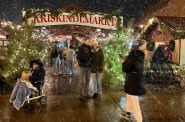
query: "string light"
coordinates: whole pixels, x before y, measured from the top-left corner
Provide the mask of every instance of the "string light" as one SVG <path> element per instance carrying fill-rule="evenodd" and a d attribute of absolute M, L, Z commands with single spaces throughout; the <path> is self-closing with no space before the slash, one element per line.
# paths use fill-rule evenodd
<path fill-rule="evenodd" d="M 112 77 L 108 79 L 106 79 L 106 76 L 104 80 L 110 80 L 112 82 L 119 82 L 123 80 L 124 78 L 123 73 L 121 69 L 121 64 L 120 60 L 118 56 L 118 55 L 120 52 L 123 56 L 128 54 L 128 47 L 126 39 L 126 37 L 125 33 L 121 31 L 121 32 L 109 34 L 108 35 L 106 42 L 103 46 L 103 49 L 106 62 L 105 69 L 105 71 Z M 132 29 L 130 29 L 129 31 L 131 34 L 132 30 Z"/>
<path fill-rule="evenodd" d="M 12 36 L 8 39 L 12 42 L 8 45 L 8 50 L 11 50 L 5 58 L 6 62 L 7 62 L 7 66 L 6 70 L 3 71 L 2 75 L 7 78 L 13 77 L 14 76 L 22 70 L 29 67 L 28 63 L 29 63 L 30 60 L 37 59 L 39 58 L 43 60 L 47 59 L 48 55 L 48 50 L 50 46 L 49 42 L 47 41 L 48 39 L 40 34 L 39 32 L 35 33 L 35 30 L 32 28 L 28 27 L 24 25 L 23 26 L 21 25 L 14 26 L 11 22 L 4 22 L 0 24 L 4 26 L 2 26 L 2 30 L 8 28 L 13 30 L 10 31 L 14 31 L 13 36 Z M 33 39 L 33 35 L 37 37 Z M 23 32 L 19 31 L 22 30 Z"/>

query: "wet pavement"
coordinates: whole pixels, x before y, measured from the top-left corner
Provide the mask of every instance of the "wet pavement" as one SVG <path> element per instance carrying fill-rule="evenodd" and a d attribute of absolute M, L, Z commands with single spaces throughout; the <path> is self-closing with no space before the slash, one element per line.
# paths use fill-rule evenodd
<path fill-rule="evenodd" d="M 8 100 L 10 95 L 9 93 L 3 94 L 5 95 L 0 96 L 0 122 L 128 122 L 120 115 L 125 109 L 125 97 L 124 93 L 103 92 L 103 94 L 99 98 L 95 100 L 91 99 L 87 101 L 82 101 L 84 102 L 78 100 L 78 70 L 74 70 L 76 71 L 74 76 L 67 77 L 63 77 L 63 75 L 56 76 L 52 75 L 51 69 L 47 69 L 47 74 L 45 84 L 45 89 L 47 92 L 47 105 L 42 107 L 37 101 L 31 103 L 32 111 L 26 112 L 23 106 L 18 112 L 13 106 L 8 106 Z M 185 92 L 161 92 L 159 93 L 150 93 L 140 98 L 140 103 L 144 122 L 185 122 Z M 92 94 L 92 86 L 89 93 Z"/>

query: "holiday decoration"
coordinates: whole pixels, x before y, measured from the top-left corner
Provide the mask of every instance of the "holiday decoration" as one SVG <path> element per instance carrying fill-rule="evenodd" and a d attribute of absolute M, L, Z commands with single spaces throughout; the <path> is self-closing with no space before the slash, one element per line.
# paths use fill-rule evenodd
<path fill-rule="evenodd" d="M 153 51 L 155 48 L 155 42 L 153 42 L 149 41 L 149 43 L 148 41 L 146 47 L 147 51 Z"/>
<path fill-rule="evenodd" d="M 109 14 L 105 14 L 97 12 L 81 11 L 80 11 L 73 9 L 68 9 L 62 8 L 64 9 L 59 9 L 55 10 L 51 9 L 29 9 L 25 11 L 23 11 L 23 21 L 26 23 L 30 23 L 30 20 L 35 23 L 35 25 L 39 26 L 43 25 L 42 26 L 46 25 L 46 23 L 50 25 L 56 25 L 53 23 L 59 24 L 57 23 L 63 24 L 61 23 L 67 24 L 71 24 L 69 23 L 75 24 L 80 23 L 80 25 L 84 25 L 88 26 L 90 25 L 96 27 L 102 27 L 107 26 L 104 28 L 110 29 L 110 27 L 115 30 L 116 29 L 120 30 L 122 26 L 123 22 L 122 23 L 123 19 L 121 15 L 121 11 L 119 10 L 113 12 Z M 54 24 L 51 24 L 52 23 Z"/>
<path fill-rule="evenodd" d="M 0 71 L 3 76 L 9 81 L 11 81 L 15 78 L 24 70 L 28 70 L 29 68 L 29 62 L 34 59 L 41 59 L 44 63 L 48 57 L 48 51 L 50 47 L 49 43 L 44 35 L 41 35 L 40 32 L 36 31 L 33 26 L 24 25 L 14 26 L 5 22 L 2 25 L 2 31 L 6 31 L 5 30 L 10 33 L 8 39 L 9 43 L 7 47 L 8 48 L 6 52 L 5 58 L 3 60 L 5 69 Z"/>
<path fill-rule="evenodd" d="M 150 33 L 154 36 L 157 36 L 161 34 L 162 34 L 162 32 L 157 30 L 154 30 Z"/>
<path fill-rule="evenodd" d="M 174 40 L 170 40 L 170 41 L 168 46 L 170 47 L 168 47 L 171 52 L 172 50 L 172 53 L 175 49 L 175 41 Z"/>
<path fill-rule="evenodd" d="M 177 39 L 184 38 L 185 36 L 185 32 L 181 31 L 183 32 L 179 31 L 181 32 L 175 30 L 175 29 L 165 24 L 165 23 L 154 17 L 150 19 L 149 18 L 148 22 L 145 27 L 142 33 L 142 38 L 147 39 L 149 39 L 151 35 L 156 36 L 160 35 L 161 34 L 163 33 L 156 28 L 160 25 L 160 27 L 169 32 L 170 32 L 170 34 L 175 38 L 173 39 Z"/>
<path fill-rule="evenodd" d="M 122 64 L 119 55 L 120 53 L 123 57 L 124 56 L 128 55 L 128 44 L 126 40 L 126 36 L 124 32 L 123 31 L 119 31 L 116 33 L 114 33 L 112 37 L 103 45 L 103 49 L 105 58 L 105 65 L 104 76 L 103 80 L 109 82 L 107 81 L 115 82 L 119 82 L 124 80 L 124 75 L 122 69 Z"/>

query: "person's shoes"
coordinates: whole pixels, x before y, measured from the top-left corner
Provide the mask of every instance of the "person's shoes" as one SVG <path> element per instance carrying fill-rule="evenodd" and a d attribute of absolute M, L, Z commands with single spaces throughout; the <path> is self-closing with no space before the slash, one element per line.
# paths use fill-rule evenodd
<path fill-rule="evenodd" d="M 59 75 L 57 73 L 53 73 L 54 77 L 55 76 Z"/>
<path fill-rule="evenodd" d="M 79 97 L 79 100 L 82 101 L 87 101 L 87 98 L 85 97 Z"/>
<path fill-rule="evenodd" d="M 68 77 L 68 74 L 65 74 L 61 77 Z"/>
<path fill-rule="evenodd" d="M 126 119 L 129 120 L 131 120 L 131 113 L 129 112 L 125 112 L 123 113 L 120 114 Z"/>
<path fill-rule="evenodd" d="M 98 98 L 98 94 L 97 93 L 93 93 L 95 94 L 92 96 L 92 99 L 94 99 Z"/>
<path fill-rule="evenodd" d="M 7 106 L 13 106 L 13 103 L 11 102 L 9 102 Z"/>
<path fill-rule="evenodd" d="M 73 77 L 75 75 L 73 74 L 69 74 L 70 77 Z"/>
<path fill-rule="evenodd" d="M 91 99 L 93 98 L 89 95 L 85 96 L 86 99 Z"/>

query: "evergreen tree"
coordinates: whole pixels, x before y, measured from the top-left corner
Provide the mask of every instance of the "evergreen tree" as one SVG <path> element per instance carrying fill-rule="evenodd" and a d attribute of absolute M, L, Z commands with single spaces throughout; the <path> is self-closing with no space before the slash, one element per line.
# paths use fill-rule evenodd
<path fill-rule="evenodd" d="M 123 57 L 124 56 L 128 55 L 128 44 L 126 40 L 126 36 L 124 32 L 123 31 L 119 31 L 121 32 L 114 33 L 112 37 L 109 39 L 107 43 L 103 45 L 103 49 L 105 58 L 105 67 L 103 80 L 105 81 L 118 82 L 123 81 L 124 77 L 124 75 L 122 69 L 122 64 L 119 55 L 120 53 Z"/>
<path fill-rule="evenodd" d="M 9 81 L 11 81 L 19 75 L 24 70 L 29 68 L 29 62 L 34 59 L 41 59 L 42 61 L 46 61 L 47 58 L 48 60 L 48 51 L 50 47 L 50 45 L 46 37 L 42 36 L 40 32 L 37 32 L 33 26 L 23 25 L 19 28 L 14 27 L 13 26 L 11 30 L 9 30 L 10 34 L 8 39 L 9 41 L 7 52 L 7 53 L 4 59 L 4 64 L 6 68 L 2 71 L 1 72 L 4 77 Z M 7 28 L 11 29 L 10 28 L 6 26 L 2 29 L 6 30 Z"/>

